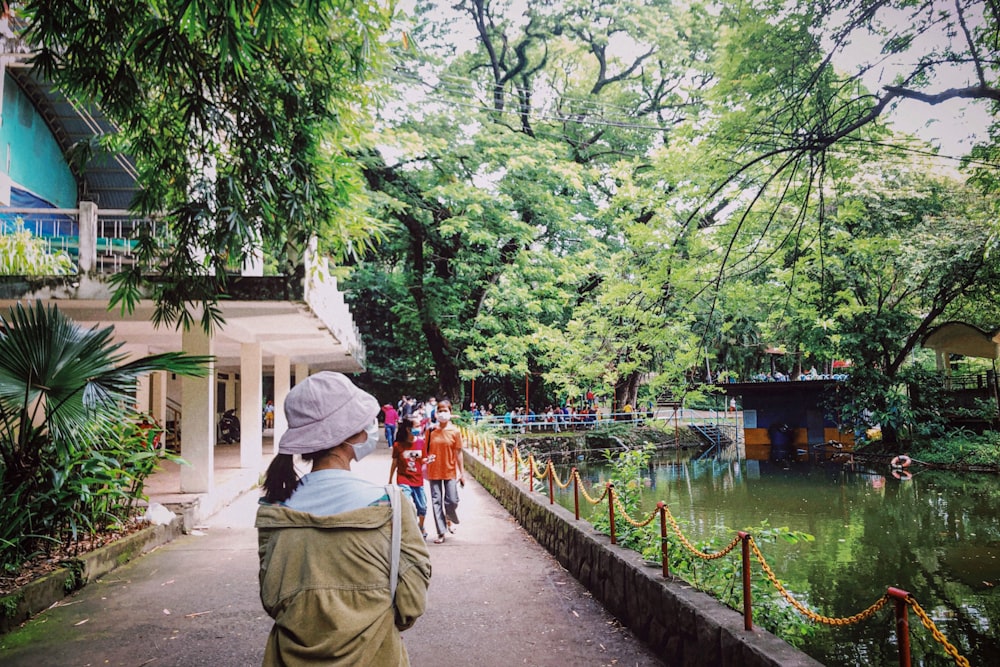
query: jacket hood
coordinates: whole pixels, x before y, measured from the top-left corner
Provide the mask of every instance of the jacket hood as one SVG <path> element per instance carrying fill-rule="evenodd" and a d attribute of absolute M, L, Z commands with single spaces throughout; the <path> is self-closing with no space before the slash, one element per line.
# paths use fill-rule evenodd
<path fill-rule="evenodd" d="M 392 520 L 392 509 L 388 506 L 371 506 L 332 515 L 317 515 L 292 509 L 278 504 L 261 503 L 258 507 L 255 524 L 256 529 L 308 528 L 313 529 L 378 529 Z"/>

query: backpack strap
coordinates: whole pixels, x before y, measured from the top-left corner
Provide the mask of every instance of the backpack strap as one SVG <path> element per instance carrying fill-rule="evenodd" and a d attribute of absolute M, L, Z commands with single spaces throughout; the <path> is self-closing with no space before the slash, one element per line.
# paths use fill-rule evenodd
<path fill-rule="evenodd" d="M 390 577 L 390 591 L 392 602 L 395 607 L 395 596 L 398 580 L 401 543 L 401 495 L 399 487 L 395 485 L 386 485 L 386 490 L 389 497 L 393 513 L 392 519 L 391 538 Z"/>

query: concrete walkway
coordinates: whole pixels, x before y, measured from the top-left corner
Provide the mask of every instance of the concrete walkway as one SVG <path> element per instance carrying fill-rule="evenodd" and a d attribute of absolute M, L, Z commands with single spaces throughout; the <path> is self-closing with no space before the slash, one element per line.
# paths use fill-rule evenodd
<path fill-rule="evenodd" d="M 239 666 L 259 664 L 271 624 L 258 599 L 256 537 L 253 525 L 257 492 L 250 492 L 207 519 L 203 527 L 111 572 L 0 640 L 0 663 L 6 667 L 117 666 Z M 462 491 L 459 512 L 462 523 L 443 545 L 429 544 L 433 568 L 427 613 L 403 636 L 414 666 L 503 667 L 526 665 L 542 667 L 662 665 L 658 659 L 610 616 L 545 550 L 540 547 L 480 485 L 470 480 Z M 387 482 L 390 460 L 386 447 L 354 466 L 357 473 L 379 483 Z"/>

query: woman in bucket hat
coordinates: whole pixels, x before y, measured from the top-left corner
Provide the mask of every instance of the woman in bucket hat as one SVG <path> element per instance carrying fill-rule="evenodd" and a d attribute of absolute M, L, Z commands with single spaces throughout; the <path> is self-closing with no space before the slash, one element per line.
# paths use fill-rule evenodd
<path fill-rule="evenodd" d="M 259 536 L 260 592 L 264 608 L 275 622 L 266 644 L 264 666 L 327 665 L 409 665 L 409 660 L 399 632 L 410 627 L 424 611 L 431 572 L 428 552 L 418 527 L 412 502 L 396 494 L 396 519 L 387 489 L 351 474 L 350 465 L 374 450 L 378 435 L 378 402 L 340 373 L 319 372 L 291 389 L 284 404 L 288 430 L 279 441 L 278 454 L 268 468 L 256 521 Z M 295 454 L 313 465 L 310 472 L 299 479 L 294 467 Z"/>

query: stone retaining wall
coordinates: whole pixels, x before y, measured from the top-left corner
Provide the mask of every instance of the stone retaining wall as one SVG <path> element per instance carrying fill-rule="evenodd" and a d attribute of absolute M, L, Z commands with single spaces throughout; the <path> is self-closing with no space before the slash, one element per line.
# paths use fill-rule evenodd
<path fill-rule="evenodd" d="M 638 553 L 611 544 L 608 537 L 595 531 L 587 521 L 575 519 L 574 514 L 557 504 L 549 504 L 547 495 L 529 493 L 510 479 L 487 466 L 468 450 L 465 454 L 465 467 L 513 516 L 516 520 L 613 614 L 656 651 L 664 663 L 671 665 L 698 665 L 814 667 L 821 664 L 770 633 L 760 629 L 745 631 L 742 615 L 682 582 L 664 580 L 660 569 L 646 566 Z"/>

